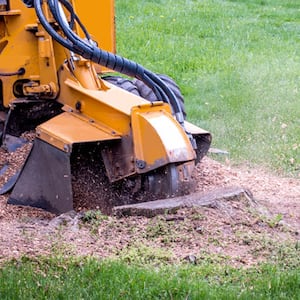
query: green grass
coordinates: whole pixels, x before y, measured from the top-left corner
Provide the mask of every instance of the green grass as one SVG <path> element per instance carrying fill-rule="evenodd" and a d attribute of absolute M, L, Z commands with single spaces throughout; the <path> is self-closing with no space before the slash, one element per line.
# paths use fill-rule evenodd
<path fill-rule="evenodd" d="M 141 267 L 114 261 L 98 261 L 94 259 L 70 259 L 58 258 L 54 259 L 48 258 L 39 258 L 32 260 L 24 258 L 22 260 L 10 262 L 0 269 L 0 299 L 18 299 L 227 299 L 300 299 L 300 275 L 299 270 L 281 270 L 275 267 L 265 265 L 258 268 L 252 268 L 243 270 L 215 265 L 184 265 L 160 268 Z"/>
<path fill-rule="evenodd" d="M 185 0 L 173 1 L 169 0 L 149 1 L 127 0 L 129 1 L 117 1 L 116 11 L 117 35 L 117 47 L 119 54 L 136 61 L 158 73 L 166 73 L 175 79 L 185 97 L 188 119 L 199 126 L 209 130 L 213 135 L 213 146 L 229 151 L 231 160 L 236 163 L 246 162 L 265 166 L 286 174 L 300 174 L 300 93 L 300 19 L 299 15 L 300 5 L 299 0 L 261 0 L 227 1 L 215 0 L 191 1 Z"/>
<path fill-rule="evenodd" d="M 117 47 L 118 53 L 138 62 L 158 73 L 165 73 L 174 78 L 179 85 L 185 97 L 188 119 L 199 126 L 211 131 L 214 139 L 213 146 L 229 151 L 231 160 L 236 163 L 260 164 L 277 171 L 296 175 L 300 173 L 300 31 L 300 0 L 175 0 L 116 0 Z M 95 259 L 63 258 L 58 255 L 54 258 L 23 259 L 6 263 L 0 267 L 0 299 L 285 299 L 300 299 L 300 276 L 299 261 L 293 253 L 282 250 L 282 259 L 274 258 L 274 265 L 265 265 L 240 269 L 217 263 L 204 258 L 198 265 L 185 264 L 168 266 L 168 253 L 144 248 L 142 253 L 131 247 L 121 252 L 118 261 L 99 261 Z M 102 216 L 89 215 L 87 221 L 101 222 Z M 149 236 L 157 234 L 152 230 Z"/>

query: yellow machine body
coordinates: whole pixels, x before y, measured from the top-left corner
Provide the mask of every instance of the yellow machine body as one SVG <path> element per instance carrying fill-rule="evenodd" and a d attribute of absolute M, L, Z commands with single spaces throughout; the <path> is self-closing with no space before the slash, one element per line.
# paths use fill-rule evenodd
<path fill-rule="evenodd" d="M 40 93 L 44 98 L 56 98 L 59 90 L 58 83 L 57 72 L 64 62 L 66 58 L 66 50 L 52 39 L 45 31 L 38 22 L 34 9 L 26 7 L 21 0 L 6 0 L 9 5 L 9 11 L 3 6 L 0 12 L 0 73 L 13 72 L 22 68 L 26 68 L 26 73 L 22 76 L 17 76 L 1 77 L 3 105 L 8 108 L 9 103 L 15 99 L 12 87 L 16 81 L 24 79 L 33 81 L 26 87 L 27 95 Z M 114 0 L 102 0 L 98 10 L 91 10 L 89 5 L 94 2 L 90 0 L 84 1 L 71 1 L 77 7 L 82 18 L 88 25 L 95 39 L 103 49 L 115 53 Z M 87 77 L 86 81 L 89 82 L 91 78 Z M 84 74 L 80 77 L 84 78 Z"/>
<path fill-rule="evenodd" d="M 173 165 L 180 174 L 173 179 L 185 181 L 190 180 L 192 167 L 199 156 L 204 155 L 210 142 L 210 134 L 194 125 L 184 122 L 200 145 L 201 139 L 205 139 L 206 145 L 196 153 L 185 130 L 174 118 L 170 105 L 160 101 L 150 102 L 143 98 L 101 79 L 99 74 L 108 71 L 106 67 L 100 66 L 68 50 L 50 36 L 38 20 L 33 7 L 29 8 L 20 0 L 7 0 L 5 4 L 0 6 L 0 108 L 9 115 L 20 111 L 24 113 L 23 103 L 29 104 L 31 111 L 36 101 L 41 105 L 57 103 L 60 108 L 59 113 L 51 114 L 36 124 L 36 143 L 22 171 L 11 196 L 11 203 L 38 206 L 57 213 L 72 209 L 73 205 L 71 182 L 71 168 L 69 161 L 75 145 L 101 143 L 101 153 L 104 163 L 106 176 L 113 182 L 159 170 L 164 166 Z M 70 2 L 100 48 L 115 53 L 114 0 L 104 0 L 97 2 L 98 10 L 90 10 L 92 0 L 81 1 L 74 0 Z M 49 22 L 53 22 L 51 14 L 47 6 L 47 1 L 43 1 L 42 5 Z M 53 161 L 44 172 L 41 166 L 48 159 Z M 80 36 L 84 35 L 77 25 L 73 31 Z M 40 164 L 35 164 L 40 158 L 44 162 Z M 35 181 L 36 188 L 32 187 L 31 181 Z M 52 174 L 54 179 L 47 178 L 48 174 Z M 22 118 L 22 114 L 16 114 L 18 118 Z M 45 177 L 40 185 L 39 179 Z"/>

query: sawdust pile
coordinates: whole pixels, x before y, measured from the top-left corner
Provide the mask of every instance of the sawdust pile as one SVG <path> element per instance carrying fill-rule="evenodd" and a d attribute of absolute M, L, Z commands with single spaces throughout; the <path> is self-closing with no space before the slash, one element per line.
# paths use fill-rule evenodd
<path fill-rule="evenodd" d="M 300 198 L 300 188 L 299 179 L 295 178 L 282 178 L 260 169 L 253 169 L 243 166 L 236 168 L 231 166 L 229 162 L 222 164 L 206 156 L 195 168 L 193 176 L 196 183 L 196 192 L 210 191 L 220 187 L 239 186 L 250 190 L 254 196 L 263 202 L 267 205 L 271 197 L 273 206 L 286 207 L 291 214 L 297 206 Z M 77 166 L 73 170 L 74 207 L 78 211 L 83 211 L 91 209 L 100 209 L 104 213 L 109 213 L 112 206 L 126 204 L 132 202 L 132 195 L 130 189 L 126 190 L 126 182 L 120 185 L 115 185 L 110 187 L 108 180 L 103 172 L 104 166 L 100 164 L 92 171 L 88 165 L 80 164 L 85 161 L 78 159 Z M 34 135 L 34 133 L 26 133 L 23 137 L 29 142 L 14 152 L 9 153 L 0 147 L 0 169 L 2 173 L 0 177 L 0 185 L 2 186 L 15 172 L 19 170 L 25 161 L 32 147 Z M 0 209 L 3 211 L 15 211 L 16 207 L 12 208 L 4 203 L 8 196 L 8 195 L 1 197 Z M 26 208 L 26 211 L 37 211 L 33 208 Z M 285 201 L 281 206 L 280 202 L 284 200 Z M 93 162 L 94 167 L 97 164 Z"/>
<path fill-rule="evenodd" d="M 101 158 L 101 154 L 99 149 L 91 151 L 84 148 L 83 151 L 77 151 L 71 162 L 72 170 L 72 186 L 74 202 L 74 209 L 77 211 L 84 211 L 92 209 L 99 209 L 105 214 L 110 214 L 113 206 L 153 200 L 149 194 L 144 192 L 136 193 L 132 192 L 133 181 L 127 180 L 113 184 L 110 183 L 104 172 L 105 168 Z M 231 184 L 232 179 L 237 177 L 237 173 L 226 167 L 212 160 L 206 158 L 195 168 L 193 179 L 196 183 L 196 192 L 201 191 L 208 191 L 216 187 L 225 187 Z M 3 170 L 0 179 L 0 187 L 12 176 L 21 169 L 33 145 L 34 133 L 26 133 L 21 137 L 29 142 L 13 152 L 9 153 L 0 147 L 0 170 Z"/>
<path fill-rule="evenodd" d="M 230 163 L 222 164 L 213 160 L 206 156 L 195 169 L 194 176 L 197 183 L 196 191 L 210 191 L 221 187 L 238 186 L 250 189 L 257 204 L 257 210 L 253 213 L 249 207 L 249 203 L 240 200 L 223 202 L 216 208 L 181 209 L 175 215 L 159 216 L 149 219 L 142 217 L 128 217 L 120 219 L 112 216 L 97 218 L 97 224 L 85 226 L 81 218 L 83 212 L 91 208 L 97 208 L 94 203 L 90 206 L 84 199 L 86 182 L 81 182 L 77 187 L 77 194 L 83 199 L 74 206 L 81 212 L 58 216 L 36 208 L 15 206 L 7 204 L 8 195 L 0 196 L 0 263 L 10 258 L 17 258 L 23 255 L 51 255 L 54 251 L 66 255 L 92 255 L 98 257 L 105 257 L 114 255 L 123 257 L 133 247 L 139 247 L 160 249 L 171 254 L 166 258 L 176 262 L 192 254 L 199 259 L 208 253 L 223 257 L 228 256 L 232 258 L 232 264 L 239 265 L 249 265 L 258 263 L 270 255 L 280 243 L 287 242 L 297 243 L 300 235 L 300 181 L 296 178 L 283 178 L 260 169 L 252 169 L 245 166 L 233 167 Z M 30 143 L 13 153 L 7 153 L 1 149 L 0 156 L 0 168 L 9 162 L 10 168 L 5 171 L 7 177 L 13 174 L 22 164 L 30 150 Z M 92 178 L 90 183 L 91 191 L 97 196 L 96 192 L 93 188 L 97 178 Z M 261 217 L 261 208 L 265 208 L 264 217 Z M 269 248 L 263 248 L 267 241 Z M 105 188 L 101 193 L 106 193 Z"/>

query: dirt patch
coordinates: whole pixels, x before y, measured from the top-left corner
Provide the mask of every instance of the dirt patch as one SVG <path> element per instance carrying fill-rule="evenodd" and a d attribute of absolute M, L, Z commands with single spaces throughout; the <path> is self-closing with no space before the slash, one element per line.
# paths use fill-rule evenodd
<path fill-rule="evenodd" d="M 24 255 L 49 255 L 57 253 L 67 255 L 92 255 L 98 257 L 118 256 L 130 260 L 137 248 L 141 250 L 140 256 L 146 255 L 148 251 L 161 251 L 157 254 L 170 261 L 178 261 L 191 257 L 199 259 L 214 255 L 219 259 L 225 258 L 235 265 L 251 265 L 267 259 L 282 252 L 281 245 L 299 245 L 300 223 L 300 180 L 295 178 L 284 178 L 276 176 L 260 169 L 252 169 L 245 167 L 234 168 L 227 164 L 222 164 L 207 157 L 197 166 L 194 174 L 197 184 L 196 191 L 210 191 L 220 187 L 239 186 L 251 191 L 255 201 L 250 201 L 245 198 L 232 201 L 219 201 L 218 206 L 213 208 L 208 207 L 181 209 L 175 214 L 157 216 L 153 218 L 137 217 L 118 218 L 111 216 L 105 216 L 98 212 L 91 212 L 81 213 L 72 212 L 58 217 L 39 209 L 7 205 L 7 196 L 0 196 L 0 261 Z M 4 164 L 8 157 L 1 153 L 0 166 Z"/>

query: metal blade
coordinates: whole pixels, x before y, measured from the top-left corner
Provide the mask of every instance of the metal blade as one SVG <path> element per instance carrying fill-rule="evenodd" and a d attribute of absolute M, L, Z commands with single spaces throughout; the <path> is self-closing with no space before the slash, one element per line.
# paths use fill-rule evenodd
<path fill-rule="evenodd" d="M 62 151 L 43 141 L 37 138 L 36 138 L 32 149 L 25 163 L 18 179 L 8 201 L 9 204 L 23 205 L 28 206 L 38 207 L 57 214 L 63 213 L 73 209 L 73 199 L 71 181 L 70 154 Z"/>
<path fill-rule="evenodd" d="M 3 144 L 2 146 L 9 152 L 14 152 L 19 148 L 29 142 L 23 138 L 17 137 L 7 134 L 6 133 L 4 140 L 3 139 Z"/>
<path fill-rule="evenodd" d="M 3 195 L 11 191 L 15 185 L 19 177 L 21 170 L 18 170 L 14 175 L 9 178 L 5 184 L 1 187 L 0 191 L 0 195 Z M 8 165 L 7 165 L 3 167 L 0 172 L 0 177 L 3 173 L 1 174 L 2 171 L 5 167 L 5 171 L 8 167 Z"/>

